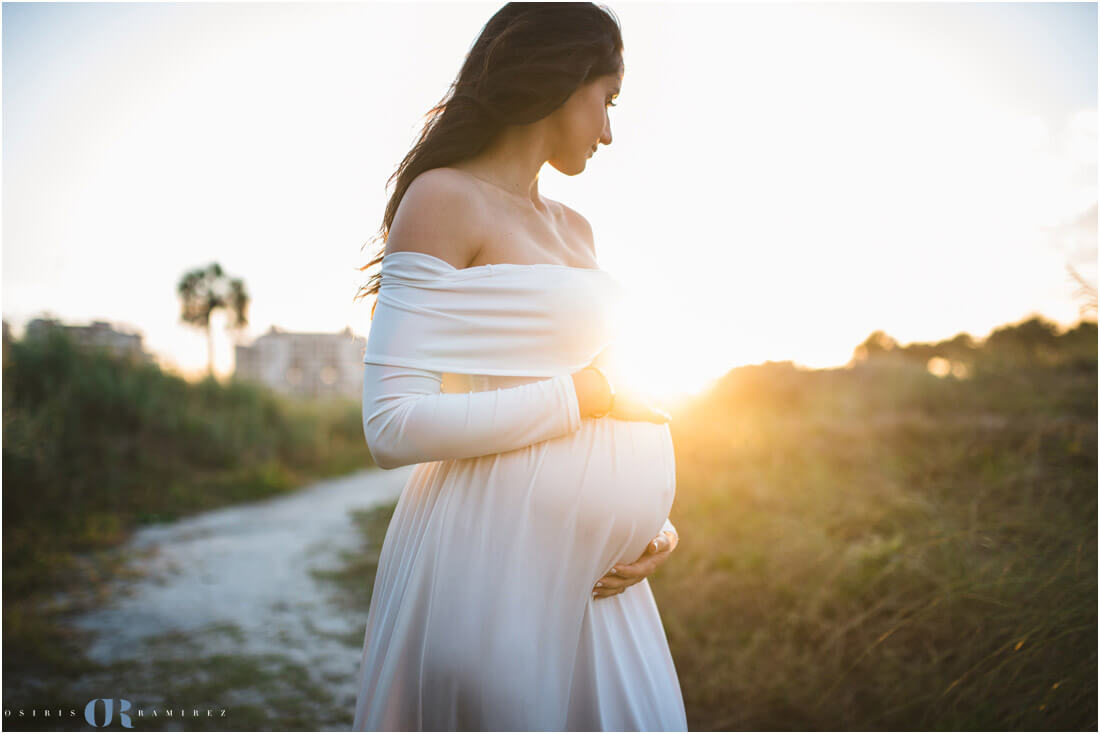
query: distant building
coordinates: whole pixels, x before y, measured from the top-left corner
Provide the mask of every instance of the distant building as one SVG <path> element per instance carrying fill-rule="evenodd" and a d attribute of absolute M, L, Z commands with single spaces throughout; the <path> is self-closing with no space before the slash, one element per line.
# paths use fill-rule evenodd
<path fill-rule="evenodd" d="M 62 325 L 58 320 L 37 318 L 30 321 L 27 325 L 25 332 L 25 339 L 34 339 L 40 337 L 49 329 L 62 329 L 78 346 L 88 348 L 102 347 L 117 356 L 130 356 L 140 360 L 151 361 L 151 356 L 143 350 L 141 334 L 122 332 L 115 329 L 106 321 L 94 321 L 88 326 Z"/>
<path fill-rule="evenodd" d="M 259 337 L 249 346 L 235 346 L 235 378 L 256 381 L 284 394 L 314 397 L 328 395 L 357 397 L 362 388 L 365 337 L 355 337 L 350 327 L 339 333 L 291 333 L 272 327 L 268 332 Z"/>

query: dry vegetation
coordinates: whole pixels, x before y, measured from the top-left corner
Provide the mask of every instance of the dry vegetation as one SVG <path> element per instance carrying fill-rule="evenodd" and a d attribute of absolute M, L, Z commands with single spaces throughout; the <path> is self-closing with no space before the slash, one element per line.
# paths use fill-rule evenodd
<path fill-rule="evenodd" d="M 808 372 L 780 363 L 734 370 L 714 392 L 673 419 L 679 485 L 672 517 L 682 535 L 679 548 L 653 581 L 681 680 L 691 729 L 1024 729 L 1095 730 L 1097 725 L 1097 396 L 1095 324 L 1089 348 L 1044 361 L 972 353 L 968 379 L 939 378 L 903 355 L 867 360 L 854 369 Z"/>

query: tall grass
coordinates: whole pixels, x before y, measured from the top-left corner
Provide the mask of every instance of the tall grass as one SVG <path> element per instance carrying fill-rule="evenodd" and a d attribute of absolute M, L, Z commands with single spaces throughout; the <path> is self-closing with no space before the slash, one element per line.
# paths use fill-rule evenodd
<path fill-rule="evenodd" d="M 732 371 L 712 392 L 676 415 L 673 424 L 679 486 L 673 517 L 681 536 L 678 549 L 653 580 L 683 689 L 692 730 L 784 729 L 1097 729 L 1097 399 L 1095 322 L 1065 336 L 1063 351 L 1002 349 L 994 342 L 969 353 L 968 379 L 939 378 L 901 352 L 841 370 L 805 371 L 774 363 Z"/>

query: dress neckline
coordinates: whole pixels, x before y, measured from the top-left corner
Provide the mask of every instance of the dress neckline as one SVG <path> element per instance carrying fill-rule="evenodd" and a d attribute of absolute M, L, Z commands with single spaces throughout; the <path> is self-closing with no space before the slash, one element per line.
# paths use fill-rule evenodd
<path fill-rule="evenodd" d="M 565 265 L 554 263 L 535 263 L 531 264 L 499 263 L 486 264 L 464 268 L 457 268 L 447 261 L 427 253 L 416 251 L 399 251 L 386 254 L 381 261 L 384 267 L 386 261 L 400 255 L 426 258 L 442 265 L 452 272 L 463 274 L 499 270 L 554 269 L 608 274 L 601 268 L 595 268 Z"/>

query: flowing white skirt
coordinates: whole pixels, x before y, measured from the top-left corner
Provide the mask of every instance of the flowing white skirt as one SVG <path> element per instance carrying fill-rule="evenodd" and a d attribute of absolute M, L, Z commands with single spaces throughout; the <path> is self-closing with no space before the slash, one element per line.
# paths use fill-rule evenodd
<path fill-rule="evenodd" d="M 593 584 L 618 562 L 634 562 L 662 527 L 675 495 L 675 459 L 668 425 L 589 417 L 576 432 L 506 453 L 417 465 L 401 495 L 383 543 L 366 628 L 353 730 L 686 731 L 687 722 L 678 678 L 651 589 L 645 580 L 610 598 L 592 598 Z"/>

